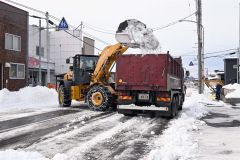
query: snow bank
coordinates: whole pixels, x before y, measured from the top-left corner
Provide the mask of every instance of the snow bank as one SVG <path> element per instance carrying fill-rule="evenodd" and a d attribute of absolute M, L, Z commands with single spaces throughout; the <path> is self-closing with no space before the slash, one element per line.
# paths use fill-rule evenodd
<path fill-rule="evenodd" d="M 235 83 L 233 84 L 229 84 L 222 87 L 227 91 L 223 91 L 226 93 L 225 98 L 240 98 L 240 84 Z"/>
<path fill-rule="evenodd" d="M 27 87 L 23 88 L 18 91 L 10 92 L 10 91 L 6 89 L 0 90 L 0 112 L 3 111 L 8 111 L 14 109 L 22 109 L 40 107 L 54 107 L 58 106 L 58 102 L 57 97 L 58 99 L 57 93 L 54 89 L 50 89 L 46 87 L 38 86 L 36 87 Z"/>
<path fill-rule="evenodd" d="M 194 159 L 197 155 L 197 150 L 198 144 L 196 138 L 195 140 L 194 131 L 198 130 L 198 126 L 206 123 L 205 122 L 198 120 L 207 113 L 205 106 L 204 108 L 204 103 L 213 103 L 206 96 L 197 94 L 197 92 L 195 91 L 191 93 L 188 92 L 189 97 L 187 97 L 183 107 L 184 108 L 180 116 L 176 119 L 171 121 L 168 128 L 164 131 L 162 136 L 158 139 L 156 141 L 154 145 L 155 150 L 154 148 L 150 153 L 147 158 L 149 160 L 177 160 L 175 159 L 181 160 Z"/>
<path fill-rule="evenodd" d="M 235 84 L 230 84 L 223 86 L 223 88 L 228 89 L 240 89 L 240 84 L 234 83 Z"/>
<path fill-rule="evenodd" d="M 50 160 L 46 158 L 39 153 L 37 152 L 31 152 L 21 151 L 9 149 L 10 150 L 0 151 L 0 160 Z"/>
<path fill-rule="evenodd" d="M 232 92 L 228 93 L 225 97 L 226 98 L 240 98 L 240 88 L 237 89 Z"/>

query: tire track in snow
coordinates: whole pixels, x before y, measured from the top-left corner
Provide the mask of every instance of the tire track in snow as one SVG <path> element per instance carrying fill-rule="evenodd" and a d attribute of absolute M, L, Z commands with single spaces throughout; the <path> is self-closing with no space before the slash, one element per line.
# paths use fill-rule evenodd
<path fill-rule="evenodd" d="M 73 117 L 78 117 L 80 122 L 80 120 L 83 120 L 87 117 L 89 121 L 90 120 L 98 118 L 108 114 L 110 113 L 105 113 L 89 111 L 90 110 L 86 111 L 79 112 L 75 114 L 72 114 L 53 118 L 29 124 L 30 125 L 22 126 L 18 127 L 13 130 L 8 131 L 3 133 L 0 133 L 0 148 L 6 148 L 9 146 L 14 146 L 14 149 L 23 148 L 25 148 L 40 140 L 41 140 L 42 137 L 51 133 L 58 132 L 59 130 L 64 128 L 71 129 L 71 125 L 70 120 L 72 121 Z"/>
<path fill-rule="evenodd" d="M 53 118 L 62 116 L 70 114 L 74 114 L 75 113 L 83 111 L 81 110 L 73 110 L 67 109 L 69 110 L 58 110 L 45 113 L 35 115 L 24 117 L 14 119 L 3 121 L 0 122 L 0 133 L 1 133 L 18 128 L 20 128 L 29 125 L 39 122 L 42 122 L 53 119 Z"/>
<path fill-rule="evenodd" d="M 118 118 L 116 123 L 113 127 L 103 131 L 104 132 L 99 133 L 93 137 L 91 137 L 91 139 L 83 141 L 83 143 L 80 142 L 77 147 L 74 148 L 67 151 L 66 155 L 68 158 L 66 159 L 70 159 L 79 160 L 86 159 L 85 155 L 94 148 L 96 148 L 100 147 L 99 144 L 105 142 L 115 135 L 121 134 L 122 131 L 129 130 L 133 127 L 131 126 L 135 126 L 139 124 L 139 119 L 137 118 L 126 119 L 126 121 L 122 122 L 121 123 L 121 119 Z M 112 118 L 116 120 L 116 117 L 114 117 Z M 121 115 L 117 115 L 115 116 L 119 116 Z M 89 159 L 89 158 L 90 157 L 86 158 Z M 122 114 L 121 116 L 123 116 Z"/>
<path fill-rule="evenodd" d="M 110 113 L 105 113 L 99 112 L 102 114 L 106 114 L 105 116 L 101 116 L 96 119 L 90 120 L 91 121 L 85 123 L 85 124 L 80 123 L 74 125 L 72 130 L 65 131 L 61 133 L 54 136 L 50 134 L 50 138 L 44 138 L 40 141 L 25 149 L 29 150 L 32 150 L 37 151 L 49 158 L 52 158 L 55 154 L 67 152 L 69 150 L 86 142 L 90 141 L 98 135 L 110 129 L 115 127 L 118 123 L 124 123 L 129 120 L 125 120 L 122 118 L 123 116 L 112 112 Z M 120 121 L 124 121 L 125 122 L 120 122 Z"/>
<path fill-rule="evenodd" d="M 134 125 L 124 129 L 121 132 L 114 135 L 110 138 L 105 141 L 95 145 L 99 147 L 95 147 L 91 148 L 88 152 L 86 152 L 83 159 L 100 160 L 117 159 L 122 160 L 126 159 L 127 160 L 135 160 L 139 159 L 146 153 L 150 152 L 151 149 L 148 146 L 150 141 L 154 141 L 155 138 L 162 134 L 162 132 L 166 127 L 168 123 L 168 120 L 164 119 L 156 119 L 158 118 L 153 119 L 137 117 L 138 118 L 138 122 Z M 153 133 L 155 134 L 151 134 L 151 132 Z"/>

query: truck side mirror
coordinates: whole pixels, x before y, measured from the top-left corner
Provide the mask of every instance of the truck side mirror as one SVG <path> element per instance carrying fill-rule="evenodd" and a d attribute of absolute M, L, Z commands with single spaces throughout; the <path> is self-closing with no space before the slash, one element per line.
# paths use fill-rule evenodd
<path fill-rule="evenodd" d="M 70 62 L 70 58 L 67 58 L 66 60 L 66 64 L 69 64 Z"/>

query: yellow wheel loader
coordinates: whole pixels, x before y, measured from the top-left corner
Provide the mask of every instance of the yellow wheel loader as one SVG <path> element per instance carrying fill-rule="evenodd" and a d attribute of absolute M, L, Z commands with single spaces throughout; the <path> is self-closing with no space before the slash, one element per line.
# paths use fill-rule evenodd
<path fill-rule="evenodd" d="M 158 44 L 158 40 L 157 42 L 151 39 L 149 43 L 145 41 L 142 43 L 138 33 L 143 34 L 141 38 L 145 36 L 149 39 L 149 35 L 141 29 L 146 29 L 146 25 L 136 20 L 127 20 L 120 24 L 117 32 L 115 36 L 116 40 L 120 43 L 113 45 L 108 46 L 103 50 L 99 56 L 91 55 L 76 55 L 70 59 L 66 59 L 66 63 L 72 63 L 72 70 L 63 76 L 65 77 L 59 80 L 58 81 L 58 97 L 60 106 L 67 107 L 71 105 L 71 100 L 84 101 L 88 104 L 90 109 L 95 110 L 104 111 L 111 107 L 115 108 L 116 104 L 116 94 L 113 83 L 109 82 L 109 79 L 111 75 L 110 71 L 116 60 L 117 56 L 123 54 L 129 47 L 134 48 L 138 48 L 141 46 L 149 46 L 150 43 L 154 42 L 151 48 L 155 48 Z M 133 36 L 138 35 L 135 37 Z"/>

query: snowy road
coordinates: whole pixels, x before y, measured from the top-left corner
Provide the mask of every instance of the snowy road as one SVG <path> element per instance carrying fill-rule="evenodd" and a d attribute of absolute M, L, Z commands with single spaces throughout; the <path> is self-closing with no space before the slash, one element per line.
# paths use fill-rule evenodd
<path fill-rule="evenodd" d="M 152 118 L 139 116 L 137 117 L 126 117 L 120 114 L 113 112 L 94 112 L 89 110 L 85 105 L 80 105 L 82 106 L 67 109 L 57 108 L 44 112 L 32 112 L 34 113 L 23 112 L 15 118 L 9 113 L 5 119 L 0 116 L 0 150 L 11 149 L 22 149 L 32 151 L 37 151 L 48 158 L 52 158 L 59 153 L 64 153 L 71 156 L 72 158 L 81 157 L 81 159 L 110 159 L 113 157 L 116 159 L 140 159 L 144 155 L 150 152 L 151 148 L 151 145 L 167 126 L 169 120 L 160 118 Z"/>
<path fill-rule="evenodd" d="M 220 104 L 209 99 L 207 95 L 198 95 L 194 88 L 187 89 L 186 99 L 183 106 L 183 109 L 176 118 L 170 120 L 165 118 L 151 118 L 139 115 L 134 117 L 127 117 L 121 114 L 114 112 L 102 112 L 90 111 L 87 106 L 81 103 L 74 102 L 72 108 L 62 108 L 58 107 L 56 92 L 43 87 L 37 88 L 26 88 L 21 91 L 15 92 L 11 92 L 4 90 L 0 91 L 0 115 L 0 160 L 11 160 L 15 159 L 34 160 L 83 160 L 87 159 L 94 160 L 139 160 L 174 160 L 178 159 L 187 160 L 198 158 L 198 144 L 200 132 L 199 128 L 204 126 L 214 124 L 210 121 L 203 122 L 204 118 L 200 119 L 206 115 L 211 117 L 211 112 L 207 115 L 208 111 L 206 105 L 212 104 L 216 105 Z M 33 98 L 38 95 L 45 96 L 41 98 L 49 101 L 40 101 L 39 98 Z M 29 95 L 32 100 L 26 99 L 24 95 Z M 18 97 L 18 100 L 13 100 L 9 97 Z"/>

